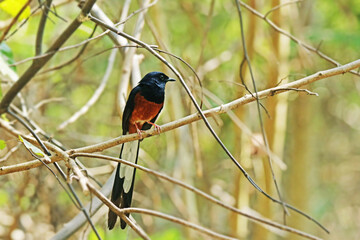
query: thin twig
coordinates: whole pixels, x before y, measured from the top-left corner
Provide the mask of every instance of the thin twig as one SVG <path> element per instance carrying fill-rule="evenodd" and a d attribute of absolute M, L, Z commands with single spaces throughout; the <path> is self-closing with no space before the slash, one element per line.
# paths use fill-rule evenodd
<path fill-rule="evenodd" d="M 35 105 L 32 109 L 29 110 L 28 114 L 30 115 L 32 113 L 33 109 L 38 109 L 47 104 L 53 102 L 60 102 L 65 100 L 67 98 L 61 97 L 53 97 L 55 98 L 44 99 L 40 101 L 36 104 Z"/>
<path fill-rule="evenodd" d="M 293 91 L 304 92 L 308 94 L 309 95 L 319 96 L 319 94 L 314 92 L 311 92 L 311 91 L 307 89 L 291 88 L 279 88 L 274 90 L 270 93 L 273 94 L 274 94 L 279 91 Z"/>
<path fill-rule="evenodd" d="M 304 0 L 293 0 L 291 1 L 285 2 L 278 5 L 269 10 L 264 16 L 264 18 L 267 18 L 268 15 L 277 10 L 281 8 L 282 7 L 296 3 L 302 2 Z"/>

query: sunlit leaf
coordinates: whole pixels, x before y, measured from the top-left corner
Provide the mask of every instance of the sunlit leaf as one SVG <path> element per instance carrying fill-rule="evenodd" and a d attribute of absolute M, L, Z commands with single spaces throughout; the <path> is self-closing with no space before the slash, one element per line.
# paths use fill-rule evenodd
<path fill-rule="evenodd" d="M 5 0 L 1 2 L 0 3 L 0 9 L 14 17 L 15 17 L 27 2 L 27 0 Z M 20 20 L 24 19 L 30 16 L 31 10 L 29 6 L 27 6 L 20 16 L 19 19 Z"/>
<path fill-rule="evenodd" d="M 45 161 L 50 162 L 51 162 L 50 158 L 45 154 L 44 154 L 42 150 L 41 150 L 37 147 L 32 144 L 20 136 L 19 137 L 20 140 L 28 150 L 34 154 L 45 159 Z"/>
<path fill-rule="evenodd" d="M 0 150 L 3 150 L 6 146 L 6 142 L 4 140 L 0 139 Z"/>

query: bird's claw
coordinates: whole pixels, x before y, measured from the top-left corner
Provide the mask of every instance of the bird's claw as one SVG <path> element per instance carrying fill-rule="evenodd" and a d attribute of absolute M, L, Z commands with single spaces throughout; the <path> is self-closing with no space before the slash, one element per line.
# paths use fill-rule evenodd
<path fill-rule="evenodd" d="M 138 127 L 136 123 L 135 124 L 135 125 L 137 132 L 138 136 L 139 135 L 141 141 L 143 139 L 142 132 Z"/>
<path fill-rule="evenodd" d="M 154 126 L 154 127 L 157 133 L 158 132 L 160 135 L 161 131 L 161 127 L 160 126 L 156 124 L 151 122 L 146 122 L 148 123 Z"/>

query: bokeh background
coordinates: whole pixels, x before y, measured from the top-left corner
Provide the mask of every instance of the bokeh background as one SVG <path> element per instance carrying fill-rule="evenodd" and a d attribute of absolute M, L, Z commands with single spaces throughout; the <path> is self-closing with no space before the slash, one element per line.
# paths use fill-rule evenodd
<path fill-rule="evenodd" d="M 348 73 L 319 81 L 304 87 L 320 96 L 292 91 L 261 100 L 267 111 L 260 109 L 270 148 L 275 156 L 273 166 L 284 200 L 307 213 L 331 231 L 327 234 L 309 220 L 292 212 L 286 224 L 325 239 L 358 239 L 360 235 L 360 136 L 360 76 Z M 107 35 L 79 47 L 57 53 L 25 88 L 13 103 L 49 135 L 70 149 L 98 143 L 121 135 L 121 120 L 117 98 L 123 75 L 124 56 L 118 51 L 110 77 L 101 96 L 83 116 L 59 131 L 58 126 L 84 106 L 98 88 L 109 63 L 109 55 L 114 44 Z M 201 86 L 189 68 L 177 59 L 164 55 L 182 74 L 199 102 L 203 102 L 203 109 L 215 107 L 241 97 L 246 93 L 240 78 L 240 64 L 244 56 L 239 17 L 235 1 L 211 0 L 200 1 L 188 0 L 184 1 L 158 1 L 146 12 L 140 39 L 180 57 L 194 68 L 201 80 Z M 259 194 L 246 180 L 213 138 L 201 120 L 192 124 L 143 140 L 139 164 L 167 174 L 194 186 L 239 209 L 283 223 L 283 209 Z M 244 2 L 273 22 L 300 41 L 312 46 L 343 65 L 358 59 L 360 50 L 360 8 L 356 0 L 279 1 L 248 0 Z M 79 212 L 52 174 L 44 166 L 32 170 L 0 176 L 0 239 L 49 239 Z M 137 207 L 153 209 L 186 219 L 221 233 L 244 239 L 302 239 L 275 229 L 268 229 L 211 203 L 189 191 L 137 170 L 136 184 L 133 205 Z M 288 37 L 277 32 L 264 20 L 242 6 L 243 27 L 247 48 L 258 91 L 295 80 L 335 66 Z M 209 119 L 213 127 L 227 147 L 262 188 L 273 196 L 277 196 L 265 151 L 260 146 L 263 142 L 256 103 L 252 103 L 235 109 L 230 115 L 224 114 Z M 1 55 L 19 77 L 30 66 L 31 61 L 19 62 L 35 55 L 35 39 L 42 11 L 37 9 L 40 2 L 32 1 L 1 43 Z M 180 225 L 144 215 L 132 214 L 152 239 L 209 239 L 207 237 Z M 45 29 L 43 45 L 45 51 L 79 13 L 76 0 L 54 1 Z M 165 107 L 158 121 L 160 125 L 196 112 L 180 83 L 168 84 Z M 1 149 L 0 166 L 6 166 L 34 159 L 16 139 L 0 128 Z M 145 50 L 136 48 L 136 56 L 140 62 L 140 75 L 133 74 L 130 86 L 123 91 L 127 92 L 148 72 L 158 70 L 175 77 L 165 66 Z M 107 207 L 102 207 L 92 220 L 104 239 L 138 239 L 131 230 L 123 231 L 118 228 L 110 232 L 106 230 Z M 103 185 L 116 165 L 100 159 L 80 159 L 89 173 Z M 4 33 L 16 13 L 8 11 L 27 1 L 0 1 L 0 36 Z M 100 1 L 96 3 L 113 22 L 118 22 L 123 9 L 123 1 Z M 130 1 L 129 15 L 135 12 L 124 24 L 124 31 L 131 35 L 135 32 L 143 1 Z M 87 20 L 64 45 L 71 46 L 88 39 L 96 24 Z M 73 235 L 70 239 L 96 239 L 88 225 Z M 2 75 L 0 98 L 4 95 L 12 82 Z M 247 65 L 242 76 L 249 89 L 253 89 Z M 86 204 L 92 197 L 84 196 L 75 181 L 74 186 L 81 200 Z M 119 147 L 106 150 L 103 154 L 118 156 Z M 97 26 L 94 37 L 104 31 Z M 12 121 L 11 117 L 3 114 L 2 119 Z M 14 126 L 26 133 L 22 127 L 13 122 Z"/>

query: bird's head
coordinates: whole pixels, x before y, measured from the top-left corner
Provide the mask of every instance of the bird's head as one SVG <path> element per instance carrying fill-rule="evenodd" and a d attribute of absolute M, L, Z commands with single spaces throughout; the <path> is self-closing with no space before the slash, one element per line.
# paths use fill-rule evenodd
<path fill-rule="evenodd" d="M 174 81 L 176 80 L 168 77 L 168 76 L 161 72 L 151 72 L 147 74 L 146 74 L 143 78 L 139 83 L 140 85 L 157 86 L 163 88 L 164 88 L 166 83 L 170 81 Z"/>

